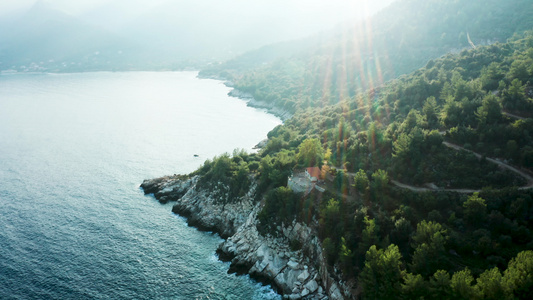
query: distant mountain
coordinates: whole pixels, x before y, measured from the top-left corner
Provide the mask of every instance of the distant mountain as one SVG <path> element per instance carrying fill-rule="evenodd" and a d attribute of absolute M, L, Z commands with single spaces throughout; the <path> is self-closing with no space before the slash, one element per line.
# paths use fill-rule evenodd
<path fill-rule="evenodd" d="M 7 30 L 3 32 L 0 53 L 1 69 L 8 69 L 14 66 L 24 70 L 37 71 L 45 69 L 49 70 L 72 69 L 100 69 L 104 66 L 112 64 L 116 65 L 127 63 L 126 55 L 134 51 L 138 52 L 140 47 L 127 40 L 107 31 L 85 23 L 74 17 L 54 9 L 42 1 L 38 1 L 32 8 L 19 18 L 9 24 Z"/>
<path fill-rule="evenodd" d="M 301 0 L 289 1 L 278 0 L 238 1 L 199 0 L 192 2 L 183 0 L 169 1 L 156 1 L 149 5 L 118 0 L 112 0 L 95 6 L 74 16 L 62 12 L 40 0 L 26 13 L 15 19 L 0 18 L 0 69 L 13 68 L 29 70 L 43 69 L 60 71 L 64 70 L 127 69 L 172 69 L 187 66 L 203 66 L 209 62 L 226 60 L 246 51 L 276 42 L 298 38 L 329 28 L 349 16 L 361 16 L 395 0 L 381 0 L 368 4 L 367 11 L 361 8 L 351 11 L 344 9 L 348 4 L 342 0 L 332 0 L 326 5 L 318 0 L 308 1 Z M 61 7 L 57 1 L 55 7 Z"/>
<path fill-rule="evenodd" d="M 362 16 L 366 12 L 362 9 L 352 12 L 346 11 L 347 3 L 341 0 L 331 0 L 327 6 L 318 0 L 309 1 L 301 0 L 287 1 L 275 0 L 237 1 L 199 0 L 195 2 L 176 0 L 142 11 L 130 11 L 132 5 L 124 6 L 112 2 L 108 5 L 83 16 L 95 23 L 105 23 L 117 33 L 146 45 L 157 55 L 190 58 L 210 58 L 216 60 L 223 60 L 231 58 L 238 54 L 276 42 L 301 38 L 332 27 L 349 16 Z M 394 0 L 376 0 L 368 7 L 372 12 Z M 120 20 L 103 20 L 103 16 L 109 15 L 112 10 L 121 11 Z"/>
<path fill-rule="evenodd" d="M 450 52 L 458 52 L 464 49 L 499 42 L 504 42 L 515 34 L 533 28 L 533 2 L 529 0 L 460 0 L 452 1 L 430 0 L 398 0 L 371 18 L 360 22 L 348 22 L 329 32 L 309 39 L 274 45 L 244 54 L 227 62 L 204 69 L 201 74 L 205 76 L 214 76 L 221 75 L 236 82 L 236 87 L 253 95 L 258 100 L 274 102 L 290 111 L 295 111 L 298 105 L 311 106 L 335 103 L 344 98 L 352 97 L 361 89 L 375 88 L 384 82 L 415 70 L 423 66 L 429 61 Z M 281 86 L 271 94 L 265 86 Z M 269 56 L 264 55 L 266 49 L 272 50 Z M 284 90 L 288 86 L 298 87 Z"/>
<path fill-rule="evenodd" d="M 85 23 L 77 18 L 52 8 L 44 2 L 39 1 L 27 12 L 18 19 L 10 23 L 8 29 L 1 37 L 2 41 L 0 52 L 1 69 L 8 69 L 16 66 L 22 70 L 36 71 L 43 70 L 101 69 L 106 66 L 131 63 L 131 56 L 127 57 L 128 53 L 137 55 L 141 47 L 117 35 L 110 32 Z"/>

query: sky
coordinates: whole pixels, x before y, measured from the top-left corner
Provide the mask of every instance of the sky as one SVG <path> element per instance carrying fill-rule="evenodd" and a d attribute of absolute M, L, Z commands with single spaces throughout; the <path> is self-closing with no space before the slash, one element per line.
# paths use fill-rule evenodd
<path fill-rule="evenodd" d="M 44 3 L 39 9 L 32 11 L 42 13 L 44 7 L 62 11 L 68 14 L 75 16 L 77 20 L 125 39 L 138 45 L 167 52 L 168 55 L 195 56 L 214 56 L 227 57 L 273 43 L 306 37 L 321 32 L 326 32 L 349 20 L 359 21 L 364 16 L 375 12 L 394 0 L 0 0 L 0 24 L 18 24 L 11 27 L 25 28 L 29 20 L 20 17 L 34 5 L 40 2 Z M 40 30 L 32 30 L 18 35 L 19 41 Z M 48 44 L 53 44 L 47 37 L 39 37 L 36 41 L 46 39 Z M 59 33 L 49 33 L 50 38 L 58 37 Z M 36 20 L 32 15 L 31 20 Z"/>
<path fill-rule="evenodd" d="M 216 0 L 230 5 L 235 4 L 251 3 L 256 2 L 259 11 L 265 7 L 267 11 L 271 10 L 280 9 L 286 4 L 299 5 L 302 11 L 316 12 L 321 11 L 330 14 L 337 12 L 340 18 L 349 16 L 350 12 L 356 10 L 360 11 L 363 5 L 367 6 L 369 12 L 374 11 L 376 7 L 380 7 L 379 1 L 363 0 L 286 0 L 282 1 L 274 0 L 266 2 L 259 0 Z M 42 0 L 64 11 L 74 15 L 79 15 L 110 3 L 136 10 L 142 9 L 146 10 L 168 2 L 178 2 L 184 6 L 193 6 L 202 1 L 192 0 L 185 1 L 181 0 Z M 22 10 L 30 8 L 37 0 L 0 0 L 0 14 L 4 14 L 9 13 L 15 10 Z M 267 8 L 264 4 L 270 2 Z"/>
<path fill-rule="evenodd" d="M 128 4 L 131 6 L 142 8 L 148 8 L 159 5 L 170 0 L 41 0 L 54 7 L 70 14 L 79 15 L 110 3 L 115 3 Z M 0 12 L 3 14 L 19 10 L 26 10 L 39 0 L 0 0 Z"/>

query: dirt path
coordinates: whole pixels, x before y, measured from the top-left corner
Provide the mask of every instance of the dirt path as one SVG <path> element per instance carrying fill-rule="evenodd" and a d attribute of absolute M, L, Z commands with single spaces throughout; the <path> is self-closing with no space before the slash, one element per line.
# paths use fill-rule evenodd
<path fill-rule="evenodd" d="M 479 189 L 455 189 L 437 188 L 437 189 L 415 186 L 402 183 L 396 180 L 391 179 L 391 183 L 398 187 L 408 189 L 415 192 L 439 191 L 463 193 L 468 194 L 482 191 Z M 527 180 L 527 184 L 524 186 L 518 188 L 520 189 L 529 189 L 533 188 L 533 176 L 525 172 L 503 162 L 499 160 L 491 158 L 485 157 L 489 161 L 496 164 L 500 167 L 511 171 L 518 174 Z M 464 148 L 459 145 L 444 141 L 443 142 L 444 145 L 455 150 L 459 151 L 463 150 L 473 154 L 479 159 L 481 159 L 482 155 L 472 151 Z M 356 173 L 346 172 L 347 175 L 352 177 L 356 175 L 354 174 Z M 444 130 L 443 132 L 438 132 L 442 135 L 445 134 Z M 332 166 L 331 169 L 337 169 L 336 167 Z"/>
<path fill-rule="evenodd" d="M 524 189 L 526 189 L 533 188 L 533 177 L 529 174 L 512 166 L 505 163 L 499 160 L 491 158 L 486 157 L 487 160 L 491 162 L 496 164 L 502 168 L 506 169 L 518 174 L 527 180 L 527 184 L 524 186 L 519 188 Z M 482 157 L 483 156 L 479 154 L 455 144 L 447 142 L 443 142 L 444 145 L 448 147 L 452 148 L 456 150 L 463 150 L 469 152 L 473 154 L 478 158 Z"/>
<path fill-rule="evenodd" d="M 409 190 L 417 192 L 436 191 L 456 192 L 469 194 L 482 191 L 478 189 L 433 189 L 404 184 L 399 182 L 395 180 L 390 180 L 393 184 L 401 188 L 409 189 Z M 498 165 L 500 167 L 511 171 L 518 174 L 527 180 L 527 184 L 518 189 L 529 189 L 533 188 L 533 176 L 525 172 L 496 159 L 486 157 L 487 160 Z M 482 155 L 466 149 L 458 145 L 448 142 L 443 141 L 443 144 L 448 147 L 458 151 L 463 150 L 474 154 L 477 158 L 481 159 Z"/>
<path fill-rule="evenodd" d="M 470 189 L 432 189 L 428 188 L 409 185 L 401 183 L 395 180 L 391 180 L 391 183 L 401 188 L 409 189 L 409 190 L 417 192 L 436 191 L 442 191 L 464 193 L 472 193 L 481 191 L 482 190 Z M 511 171 L 518 174 L 527 180 L 527 184 L 524 186 L 518 188 L 520 189 L 529 189 L 533 188 L 533 178 L 530 174 L 523 171 L 496 159 L 485 157 L 488 161 L 496 164 L 500 167 Z M 464 150 L 473 154 L 478 158 L 481 159 L 482 155 L 472 151 L 464 148 L 460 146 L 449 142 L 443 141 L 443 144 L 448 147 L 458 151 Z M 503 111 L 502 110 L 502 114 L 516 119 L 523 120 L 528 118 L 523 117 Z M 439 134 L 445 135 L 446 131 L 440 131 Z"/>
<path fill-rule="evenodd" d="M 434 189 L 404 184 L 399 182 L 395 180 L 391 180 L 392 183 L 398 187 L 408 189 L 415 192 L 439 191 L 462 193 L 469 194 L 476 192 L 480 192 L 482 190 L 472 189 L 446 189 L 442 188 Z"/>
<path fill-rule="evenodd" d="M 409 190 L 417 192 L 422 192 L 433 191 L 432 189 L 421 187 L 414 186 L 401 183 L 395 180 L 392 180 L 391 178 L 391 183 L 401 188 L 409 189 Z"/>
<path fill-rule="evenodd" d="M 527 119 L 526 117 L 522 117 L 514 114 L 503 111 L 502 114 L 508 116 L 512 118 L 523 120 Z"/>

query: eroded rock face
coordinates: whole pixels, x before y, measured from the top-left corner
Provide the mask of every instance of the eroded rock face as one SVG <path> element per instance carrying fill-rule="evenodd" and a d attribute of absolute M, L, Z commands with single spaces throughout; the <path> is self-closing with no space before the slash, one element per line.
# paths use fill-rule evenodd
<path fill-rule="evenodd" d="M 176 175 L 172 176 L 167 176 L 159 178 L 148 180 L 144 180 L 140 187 L 143 189 L 145 194 L 154 194 L 155 198 L 162 203 L 166 203 L 170 201 L 176 201 L 183 197 L 189 190 L 195 182 L 196 178 L 191 179 L 183 176 Z"/>
<path fill-rule="evenodd" d="M 310 227 L 296 222 L 278 228 L 280 235 L 276 237 L 268 235 L 263 237 L 257 230 L 257 215 L 261 209 L 261 203 L 254 201 L 256 185 L 252 184 L 248 194 L 227 204 L 220 203 L 210 192 L 197 187 L 198 177 L 168 176 L 151 180 L 145 180 L 141 186 L 146 194 L 152 193 L 160 202 L 176 201 L 172 211 L 187 218 L 189 224 L 203 230 L 218 232 L 226 240 L 218 246 L 217 252 L 221 259 L 231 261 L 230 272 L 247 273 L 259 280 L 271 284 L 278 289 L 285 299 L 345 299 L 336 281 L 328 273 L 324 256 L 318 239 Z M 297 241 L 304 248 L 296 251 L 291 250 L 289 246 L 291 241 Z"/>
<path fill-rule="evenodd" d="M 285 299 L 328 299 L 325 290 L 321 285 L 322 281 L 320 273 L 315 267 L 316 263 L 312 257 L 305 256 L 302 250 L 292 251 L 289 246 L 291 239 L 296 239 L 302 244 L 312 245 L 318 242 L 317 238 L 309 227 L 296 223 L 283 227 L 283 235 L 278 237 L 260 235 L 256 226 L 256 218 L 259 208 L 259 204 L 250 215 L 247 221 L 238 229 L 236 233 L 220 245 L 217 252 L 231 258 L 232 265 L 237 269 L 248 269 L 248 273 L 252 276 L 261 278 L 273 283 L 283 295 Z M 342 294 L 339 299 L 343 299 Z"/>

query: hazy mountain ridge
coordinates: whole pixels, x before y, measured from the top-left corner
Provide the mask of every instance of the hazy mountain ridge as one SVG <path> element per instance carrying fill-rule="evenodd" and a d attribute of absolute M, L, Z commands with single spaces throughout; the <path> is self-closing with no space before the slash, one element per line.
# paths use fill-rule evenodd
<path fill-rule="evenodd" d="M 173 69 L 187 67 L 203 67 L 209 62 L 229 59 L 240 53 L 275 42 L 302 37 L 331 27 L 348 15 L 347 11 L 341 9 L 344 1 L 332 1 L 328 6 L 319 1 L 258 1 L 254 2 L 242 1 L 221 2 L 216 0 L 184 1 L 155 1 L 149 5 L 116 0 L 100 4 L 72 15 L 59 10 L 61 2 L 52 5 L 55 0 L 40 0 L 28 11 L 16 20 L 2 19 L 7 29 L 4 34 L 0 33 L 0 63 L 0 69 L 63 71 L 161 69 Z M 383 0 L 372 4 L 373 9 L 392 1 Z"/>
<path fill-rule="evenodd" d="M 27 71 L 58 70 L 72 70 L 101 68 L 113 61 L 113 65 L 124 63 L 123 56 L 130 51 L 138 51 L 139 46 L 110 32 L 88 24 L 77 18 L 57 10 L 43 2 L 39 1 L 28 11 L 9 25 L 9 30 L 1 37 L 3 41 L 0 56 L 0 69 L 9 69 L 13 67 Z"/>
<path fill-rule="evenodd" d="M 458 52 L 471 46 L 468 41 L 468 35 L 475 45 L 484 45 L 499 41 L 504 42 L 514 34 L 533 27 L 533 21 L 530 17 L 533 12 L 533 3 L 526 0 L 496 1 L 465 1 L 411 0 L 395 2 L 369 19 L 359 22 L 346 24 L 319 36 L 315 36 L 317 43 L 308 47 L 300 47 L 300 41 L 292 41 L 292 48 L 301 50 L 284 53 L 278 52 L 277 63 L 276 58 L 270 57 L 268 61 L 264 60 L 260 50 L 250 52 L 227 62 L 204 69 L 201 74 L 211 76 L 224 72 L 225 76 L 236 83 L 236 87 L 255 96 L 257 100 L 278 101 L 278 105 L 294 113 L 298 98 L 312 97 L 316 103 L 319 94 L 326 95 L 326 103 L 334 103 L 345 97 L 354 97 L 356 90 L 376 87 L 386 81 L 411 72 L 423 66 L 430 60 L 451 52 Z M 289 93 L 278 91 L 285 100 L 281 101 L 280 97 L 269 97 L 259 88 L 268 85 L 277 85 L 278 77 L 296 84 L 301 87 Z M 295 68 L 307 70 L 308 74 L 304 72 L 294 72 L 285 65 L 291 65 Z M 255 78 L 269 73 L 277 75 L 266 78 Z M 324 83 L 329 84 L 324 91 L 320 91 Z M 246 71 L 259 66 L 260 71 Z M 322 74 L 322 78 L 317 80 L 316 72 Z"/>

